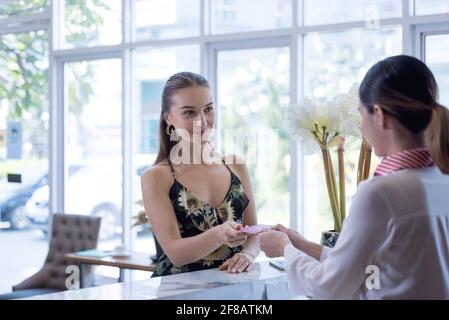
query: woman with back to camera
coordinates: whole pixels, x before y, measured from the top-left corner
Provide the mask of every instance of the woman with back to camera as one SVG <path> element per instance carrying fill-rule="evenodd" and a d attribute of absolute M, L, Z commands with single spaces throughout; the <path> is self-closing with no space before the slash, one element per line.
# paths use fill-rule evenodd
<path fill-rule="evenodd" d="M 364 137 L 369 141 L 377 155 L 384 158 L 376 170 L 373 178 L 359 185 L 335 248 L 329 249 L 308 241 L 297 232 L 279 225 L 275 229 L 260 235 L 261 249 L 270 257 L 285 256 L 290 285 L 298 294 L 324 299 L 449 299 L 449 110 L 438 103 L 438 88 L 433 74 L 424 63 L 413 57 L 401 55 L 388 58 L 375 64 L 368 72 L 359 88 L 360 104 L 359 108 L 362 118 L 361 130 Z"/>
<path fill-rule="evenodd" d="M 255 237 L 249 237 L 239 229 L 244 225 L 257 225 L 255 205 L 248 171 L 243 161 L 235 156 L 223 158 L 215 152 L 208 141 L 209 135 L 216 122 L 215 106 L 210 87 L 206 79 L 200 75 L 189 72 L 181 72 L 170 77 L 163 88 L 159 134 L 160 138 L 158 155 L 154 165 L 143 174 L 141 182 L 144 207 L 155 235 L 164 252 L 158 259 L 153 277 L 220 267 L 218 268 L 232 272 L 252 271 L 259 250 Z"/>

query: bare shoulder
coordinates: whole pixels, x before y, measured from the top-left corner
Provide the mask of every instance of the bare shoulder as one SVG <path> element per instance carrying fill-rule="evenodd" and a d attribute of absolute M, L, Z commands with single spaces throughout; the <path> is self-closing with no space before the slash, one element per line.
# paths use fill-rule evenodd
<path fill-rule="evenodd" d="M 152 166 L 146 170 L 142 175 L 141 180 L 143 185 L 147 185 L 154 188 L 155 187 L 158 189 L 165 189 L 169 188 L 173 179 L 170 168 L 168 162 L 164 161 Z"/>
<path fill-rule="evenodd" d="M 224 157 L 223 158 L 225 162 L 241 180 L 242 177 L 244 179 L 248 177 L 248 173 L 246 164 L 243 158 L 234 154 L 230 155 L 228 155 Z"/>

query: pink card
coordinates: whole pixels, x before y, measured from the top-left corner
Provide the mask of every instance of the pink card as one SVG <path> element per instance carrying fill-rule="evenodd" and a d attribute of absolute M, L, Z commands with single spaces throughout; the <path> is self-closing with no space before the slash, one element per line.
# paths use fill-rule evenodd
<path fill-rule="evenodd" d="M 258 234 L 258 233 L 266 231 L 271 230 L 271 226 L 267 225 L 252 225 L 254 226 L 249 226 L 241 228 L 240 231 L 250 234 Z"/>

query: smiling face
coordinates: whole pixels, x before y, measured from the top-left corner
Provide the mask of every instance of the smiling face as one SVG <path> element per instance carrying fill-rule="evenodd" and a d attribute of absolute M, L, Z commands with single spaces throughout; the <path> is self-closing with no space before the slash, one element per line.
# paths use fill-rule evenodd
<path fill-rule="evenodd" d="M 201 141 L 201 144 L 206 143 L 209 137 L 209 130 L 214 127 L 216 118 L 214 101 L 210 88 L 202 86 L 195 86 L 191 87 L 185 88 L 176 91 L 171 98 L 171 106 L 170 111 L 164 116 L 168 126 L 174 126 L 176 130 L 181 129 L 186 130 L 189 134 L 192 142 Z M 198 136 L 194 136 L 194 132 L 198 134 Z"/>

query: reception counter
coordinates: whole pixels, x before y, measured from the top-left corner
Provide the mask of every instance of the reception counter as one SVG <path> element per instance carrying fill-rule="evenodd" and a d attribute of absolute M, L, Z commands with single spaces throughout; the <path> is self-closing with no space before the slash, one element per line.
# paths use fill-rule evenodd
<path fill-rule="evenodd" d="M 32 297 L 27 299 L 40 300 L 146 300 L 150 299 L 195 300 L 258 300 L 289 299 L 293 298 L 288 288 L 286 273 L 278 270 L 270 266 L 268 261 L 256 262 L 254 270 L 248 273 L 233 274 L 215 269 L 180 274 L 137 281 L 121 283 L 75 290 L 70 290 L 62 292 Z"/>

